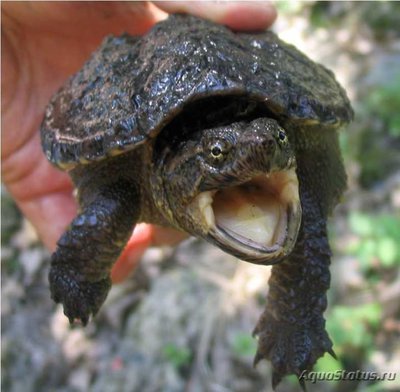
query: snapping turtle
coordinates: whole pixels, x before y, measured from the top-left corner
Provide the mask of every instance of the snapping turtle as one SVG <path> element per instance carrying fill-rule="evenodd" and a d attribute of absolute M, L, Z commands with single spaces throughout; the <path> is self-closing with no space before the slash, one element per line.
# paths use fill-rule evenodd
<path fill-rule="evenodd" d="M 339 149 L 337 129 L 352 119 L 353 113 L 346 94 L 329 70 L 313 62 L 295 48 L 283 42 L 273 32 L 253 33 L 234 33 L 227 28 L 192 16 L 174 15 L 157 25 L 144 37 L 108 37 L 78 73 L 70 78 L 49 103 L 41 128 L 42 146 L 49 160 L 60 168 L 68 171 L 78 191 L 79 212 L 58 242 L 58 248 L 52 256 L 49 277 L 52 298 L 64 305 L 64 312 L 70 320 L 79 319 L 85 324 L 103 303 L 111 286 L 110 269 L 127 242 L 136 223 L 141 221 L 174 227 L 206 240 L 240 259 L 259 264 L 274 264 L 270 280 L 267 306 L 253 332 L 260 338 L 255 363 L 264 357 L 272 361 L 274 387 L 284 375 L 311 369 L 316 360 L 326 352 L 333 354 L 331 342 L 325 330 L 323 313 L 327 306 L 326 293 L 330 283 L 329 264 L 331 255 L 327 237 L 326 220 L 345 188 L 346 178 Z"/>

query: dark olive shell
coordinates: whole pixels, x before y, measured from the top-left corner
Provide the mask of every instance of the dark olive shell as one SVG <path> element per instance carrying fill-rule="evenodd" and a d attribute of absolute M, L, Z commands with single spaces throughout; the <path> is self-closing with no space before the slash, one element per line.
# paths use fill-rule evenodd
<path fill-rule="evenodd" d="M 42 144 L 48 158 L 61 167 L 72 167 L 79 163 L 85 163 L 131 149 L 153 137 L 189 103 L 207 97 L 226 95 L 247 97 L 260 102 L 277 118 L 298 122 L 303 127 L 318 123 L 334 128 L 351 120 L 353 113 L 345 92 L 336 81 L 331 71 L 312 61 L 294 47 L 283 42 L 271 31 L 259 33 L 235 33 L 223 26 L 191 16 L 173 15 L 158 24 L 144 37 L 107 37 L 79 72 L 70 78 L 49 103 L 41 128 Z"/>

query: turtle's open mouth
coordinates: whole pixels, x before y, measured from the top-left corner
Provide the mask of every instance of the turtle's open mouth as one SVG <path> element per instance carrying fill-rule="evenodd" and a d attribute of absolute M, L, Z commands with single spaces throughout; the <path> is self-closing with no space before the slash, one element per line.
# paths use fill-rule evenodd
<path fill-rule="evenodd" d="M 217 191 L 203 192 L 195 199 L 209 227 L 208 239 L 223 249 L 241 259 L 262 264 L 273 264 L 290 252 L 295 244 L 301 220 L 301 211 L 296 172 L 294 168 L 291 169 L 258 176 L 244 183 Z"/>

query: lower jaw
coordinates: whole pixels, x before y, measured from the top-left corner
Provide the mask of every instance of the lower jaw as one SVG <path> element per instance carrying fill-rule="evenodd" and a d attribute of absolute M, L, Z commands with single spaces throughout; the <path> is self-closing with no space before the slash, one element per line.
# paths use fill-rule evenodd
<path fill-rule="evenodd" d="M 239 242 L 233 245 L 230 241 L 223 240 L 226 238 L 226 233 L 217 228 L 216 230 L 212 230 L 206 238 L 208 242 L 212 243 L 227 253 L 232 255 L 238 259 L 256 264 L 267 265 L 272 265 L 280 262 L 291 250 L 285 251 L 284 249 L 277 246 L 266 250 L 248 246 Z"/>
<path fill-rule="evenodd" d="M 281 172 L 266 176 L 260 176 L 246 183 L 219 191 L 212 191 L 199 200 L 199 206 L 208 220 L 209 228 L 206 239 L 228 253 L 242 260 L 258 264 L 270 265 L 279 262 L 291 252 L 296 241 L 301 219 L 301 210 L 298 192 L 298 184 L 295 170 Z"/>
<path fill-rule="evenodd" d="M 242 240 L 234 233 L 229 232 L 226 228 L 219 227 L 218 225 L 211 229 L 206 237 L 207 241 L 212 243 L 221 249 L 241 260 L 262 265 L 272 265 L 278 263 L 290 254 L 296 244 L 297 236 L 301 221 L 300 216 L 294 216 L 289 224 L 290 226 L 287 235 L 281 243 L 276 243 L 270 246 L 264 246 L 247 239 Z M 296 213 L 301 215 L 301 210 Z"/>

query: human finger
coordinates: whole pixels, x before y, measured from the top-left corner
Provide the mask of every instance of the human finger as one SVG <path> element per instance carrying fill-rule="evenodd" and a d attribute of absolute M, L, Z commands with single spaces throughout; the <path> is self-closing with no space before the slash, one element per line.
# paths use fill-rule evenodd
<path fill-rule="evenodd" d="M 242 30 L 246 31 L 253 30 L 264 30 L 273 24 L 277 16 L 276 10 L 272 3 L 267 1 L 258 1 L 254 2 L 244 1 L 188 1 L 155 1 L 154 4 L 162 10 L 168 13 L 184 13 L 193 15 L 208 19 L 218 23 L 223 24 L 235 30 Z"/>
<path fill-rule="evenodd" d="M 136 226 L 134 231 L 124 250 L 112 270 L 111 276 L 113 283 L 118 283 L 126 279 L 137 266 L 146 249 L 151 246 L 175 245 L 188 237 L 188 234 L 182 232 L 171 228 L 162 227 L 143 223 Z"/>

